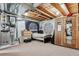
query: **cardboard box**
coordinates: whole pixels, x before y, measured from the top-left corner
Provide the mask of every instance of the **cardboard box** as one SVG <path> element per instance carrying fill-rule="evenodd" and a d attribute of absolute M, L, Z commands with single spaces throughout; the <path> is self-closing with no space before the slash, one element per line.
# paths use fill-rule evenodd
<path fill-rule="evenodd" d="M 22 32 L 22 36 L 25 37 L 31 37 L 32 33 L 31 31 L 23 30 Z"/>

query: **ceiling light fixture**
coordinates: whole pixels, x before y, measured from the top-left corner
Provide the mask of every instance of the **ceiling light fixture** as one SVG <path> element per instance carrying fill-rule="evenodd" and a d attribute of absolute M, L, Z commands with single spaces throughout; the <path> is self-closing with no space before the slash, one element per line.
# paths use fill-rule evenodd
<path fill-rule="evenodd" d="M 24 12 L 24 16 L 27 16 L 28 15 L 27 11 L 25 14 Z"/>

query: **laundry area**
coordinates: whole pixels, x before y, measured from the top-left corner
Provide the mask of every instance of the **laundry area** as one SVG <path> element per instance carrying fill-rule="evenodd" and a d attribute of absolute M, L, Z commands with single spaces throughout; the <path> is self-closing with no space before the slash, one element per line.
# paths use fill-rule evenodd
<path fill-rule="evenodd" d="M 40 56 L 45 55 L 51 56 L 56 55 L 79 55 L 79 50 L 78 52 L 79 48 L 79 3 L 0 3 L 0 55 L 23 55 L 25 56 L 30 55 L 28 56 L 33 55 L 31 56 L 35 55 L 39 55 L 37 56 L 42 55 Z"/>

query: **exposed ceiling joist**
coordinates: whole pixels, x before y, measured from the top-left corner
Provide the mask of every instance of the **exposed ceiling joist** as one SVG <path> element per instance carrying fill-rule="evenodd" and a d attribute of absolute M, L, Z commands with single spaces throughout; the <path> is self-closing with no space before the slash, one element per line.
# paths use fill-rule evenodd
<path fill-rule="evenodd" d="M 55 18 L 56 16 L 53 14 L 47 9 L 43 6 L 39 5 L 41 6 L 39 6 L 36 8 L 50 15 L 51 18 Z"/>
<path fill-rule="evenodd" d="M 39 9 L 36 8 L 36 10 L 43 14 L 44 15 L 48 18 L 51 19 L 52 17 L 48 14 L 44 12 Z"/>
<path fill-rule="evenodd" d="M 48 19 L 43 16 L 35 12 L 29 11 L 27 14 L 28 17 L 30 17 L 38 19 Z"/>
<path fill-rule="evenodd" d="M 65 3 L 66 6 L 70 13 L 78 13 L 78 3 Z"/>
<path fill-rule="evenodd" d="M 60 5 L 61 4 L 55 3 L 51 3 L 52 6 L 59 10 L 62 14 L 62 15 L 66 15 L 65 11 L 64 11 Z"/>
<path fill-rule="evenodd" d="M 28 17 L 29 17 L 36 20 L 49 20 L 57 17 L 69 15 L 71 13 L 78 13 L 78 3 L 41 3 L 43 4 L 38 4 L 38 5 L 34 7 L 34 9 L 29 10 L 28 13 Z"/>
<path fill-rule="evenodd" d="M 34 12 L 38 14 L 47 19 L 50 19 L 48 17 L 36 10 Z"/>
<path fill-rule="evenodd" d="M 32 16 L 26 16 L 35 20 L 44 20 L 40 17 L 38 17 L 36 16 L 37 17 Z"/>
<path fill-rule="evenodd" d="M 46 19 L 48 18 L 35 12 L 32 12 L 34 16 L 35 13 L 35 16 L 33 17 L 38 17 L 42 19 Z"/>
<path fill-rule="evenodd" d="M 30 17 L 29 18 L 39 21 L 37 20 L 40 20 L 40 18 Z"/>

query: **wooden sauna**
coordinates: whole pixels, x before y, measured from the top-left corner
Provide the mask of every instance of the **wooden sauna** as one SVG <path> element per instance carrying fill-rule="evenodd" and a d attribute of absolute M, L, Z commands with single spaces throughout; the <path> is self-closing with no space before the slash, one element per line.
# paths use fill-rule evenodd
<path fill-rule="evenodd" d="M 78 15 L 74 15 L 70 17 L 65 17 L 67 16 L 63 17 L 60 17 L 55 19 L 55 44 L 58 45 L 71 48 L 75 48 L 79 49 L 79 15 L 77 14 Z"/>

